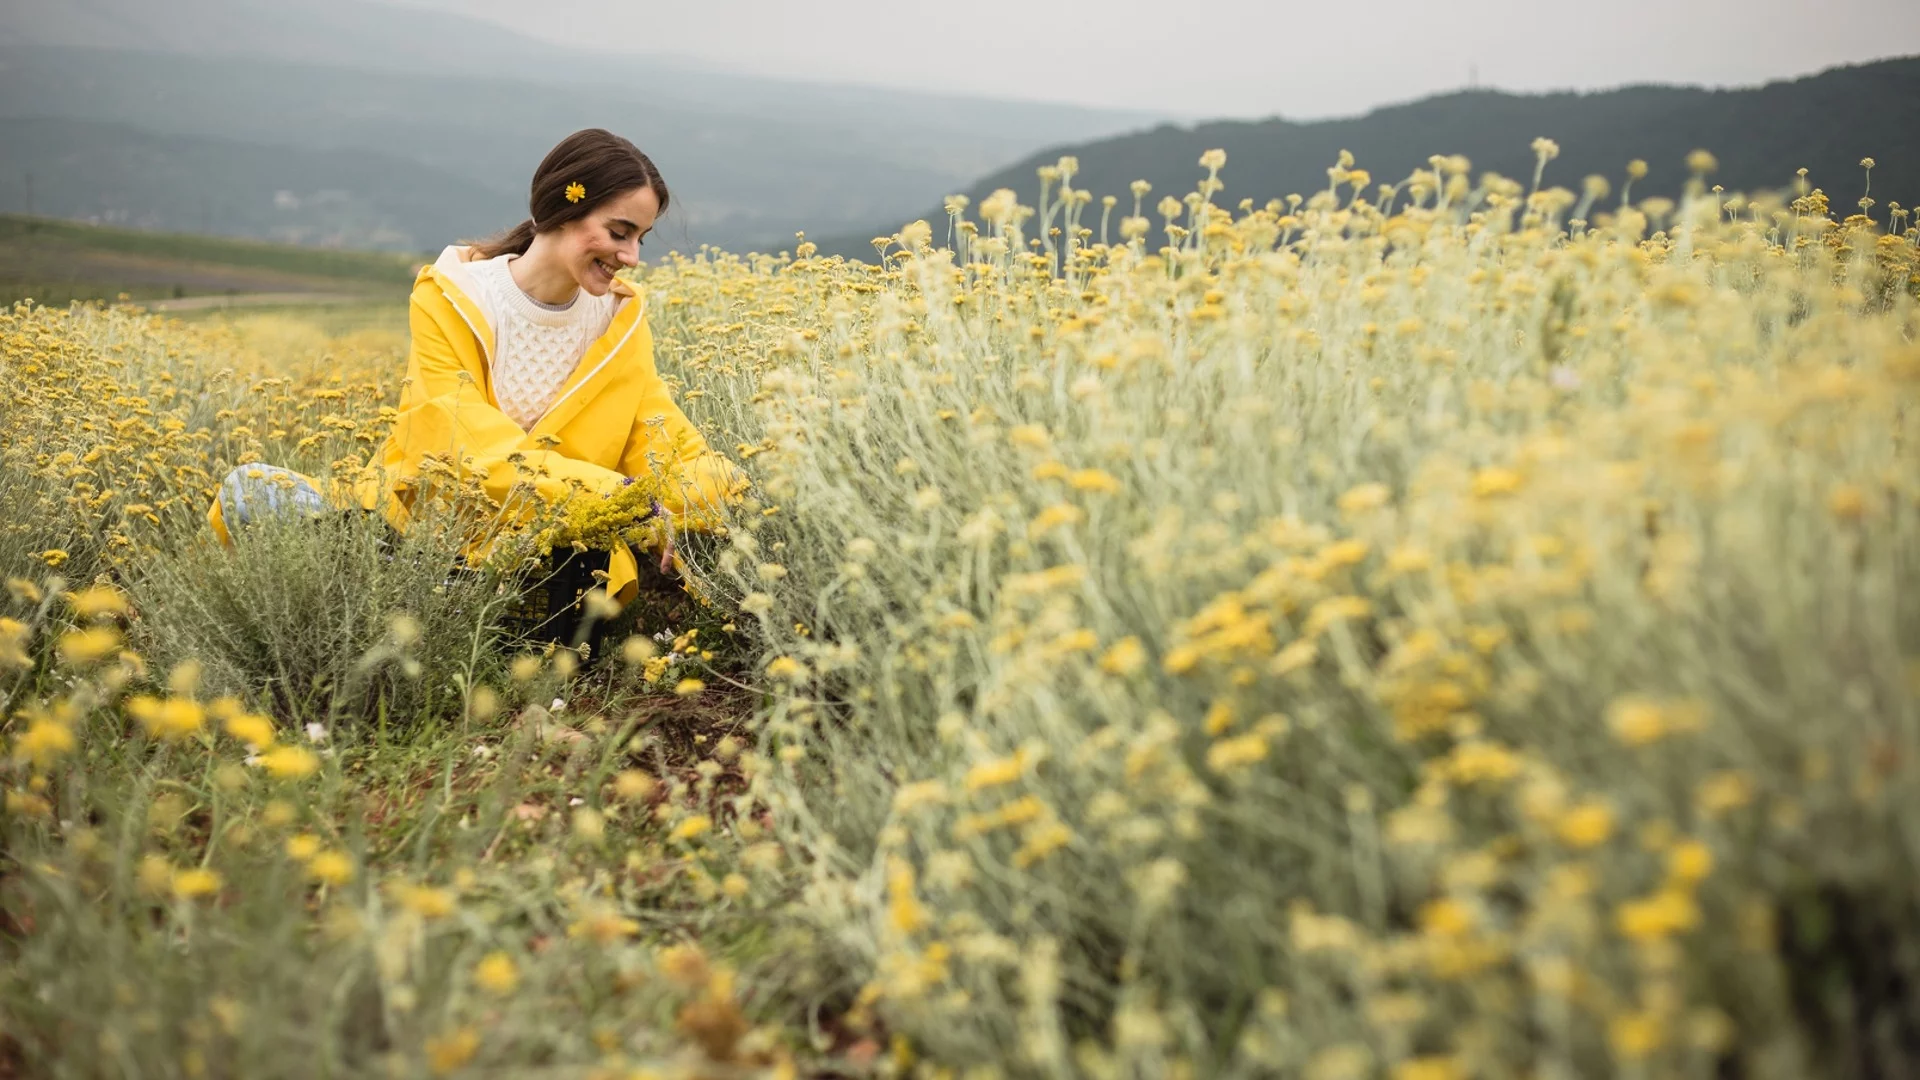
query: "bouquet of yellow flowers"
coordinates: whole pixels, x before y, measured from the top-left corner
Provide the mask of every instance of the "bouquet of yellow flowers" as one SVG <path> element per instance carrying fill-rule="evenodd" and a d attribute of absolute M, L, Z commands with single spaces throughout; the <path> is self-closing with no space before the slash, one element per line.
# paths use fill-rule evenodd
<path fill-rule="evenodd" d="M 557 548 L 610 551 L 618 544 L 634 545 L 646 550 L 657 548 L 669 538 L 670 515 L 660 501 L 660 482 L 655 478 L 628 477 L 620 488 L 598 495 L 571 498 L 559 507 L 557 513 L 536 536 L 536 548 L 543 556 Z"/>

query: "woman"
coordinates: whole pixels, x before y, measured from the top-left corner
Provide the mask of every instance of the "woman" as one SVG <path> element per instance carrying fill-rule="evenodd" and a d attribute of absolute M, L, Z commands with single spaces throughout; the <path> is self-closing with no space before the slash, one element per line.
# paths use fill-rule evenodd
<path fill-rule="evenodd" d="M 435 462 L 460 462 L 497 504 L 508 505 L 516 485 L 529 481 L 548 504 L 611 493 L 633 476 L 659 477 L 664 487 L 663 506 L 679 521 L 707 515 L 744 491 L 748 481 L 729 460 L 713 452 L 675 404 L 655 367 L 643 293 L 614 274 L 637 263 L 641 241 L 669 205 L 669 191 L 651 161 L 630 142 L 599 128 L 569 135 L 544 158 L 531 181 L 530 218 L 492 242 L 449 247 L 417 276 L 411 299 L 408 370 L 397 417 L 376 467 L 349 488 L 347 498 L 370 510 L 381 508 L 394 528 L 405 529 L 427 471 L 445 473 Z M 210 512 L 210 523 L 224 542 L 230 526 L 287 508 L 316 509 L 327 501 L 306 478 L 267 466 L 247 465 L 229 473 Z M 607 591 L 625 600 L 638 577 L 634 555 L 623 546 L 609 556 Z"/>

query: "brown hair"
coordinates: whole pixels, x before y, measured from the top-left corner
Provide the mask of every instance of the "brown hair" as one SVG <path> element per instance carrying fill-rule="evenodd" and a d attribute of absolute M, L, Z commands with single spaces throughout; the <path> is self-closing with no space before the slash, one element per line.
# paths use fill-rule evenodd
<path fill-rule="evenodd" d="M 607 199 L 643 186 L 653 190 L 663 215 L 669 206 L 669 191 L 653 162 L 630 141 L 598 127 L 578 131 L 562 140 L 546 156 L 533 174 L 529 198 L 529 218 L 503 233 L 474 245 L 479 258 L 493 258 L 505 253 L 525 254 L 536 234 L 548 232 L 583 217 Z M 577 183 L 586 193 L 577 201 L 568 201 L 567 190 Z"/>

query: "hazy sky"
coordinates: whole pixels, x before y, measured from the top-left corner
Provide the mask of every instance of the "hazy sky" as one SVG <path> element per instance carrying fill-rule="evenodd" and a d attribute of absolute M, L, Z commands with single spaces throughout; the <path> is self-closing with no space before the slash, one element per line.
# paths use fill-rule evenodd
<path fill-rule="evenodd" d="M 401 0 L 427 6 L 461 9 L 555 41 L 628 53 L 675 53 L 737 71 L 839 82 L 1168 111 L 1195 116 L 1336 116 L 1464 85 L 1475 68 L 1481 85 L 1517 90 L 1586 89 L 1649 81 L 1742 86 L 1840 64 L 1920 52 L 1920 0 L 1614 0 L 1581 4 L 1506 0 L 1374 0 L 1363 2 L 1268 0 L 967 0 L 958 4 L 914 0 L 630 0 Z"/>

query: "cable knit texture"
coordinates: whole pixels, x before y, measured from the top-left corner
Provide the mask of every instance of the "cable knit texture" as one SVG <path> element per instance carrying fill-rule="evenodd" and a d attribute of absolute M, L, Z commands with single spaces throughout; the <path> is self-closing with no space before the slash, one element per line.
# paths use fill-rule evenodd
<path fill-rule="evenodd" d="M 567 305 L 545 305 L 524 293 L 513 280 L 508 265 L 514 254 L 472 263 L 469 268 L 477 284 L 488 293 L 488 305 L 495 314 L 495 354 L 492 365 L 495 396 L 503 412 L 526 430 L 530 430 L 552 405 L 583 354 L 609 327 L 616 298 L 612 293 L 597 298 L 580 290 Z"/>

